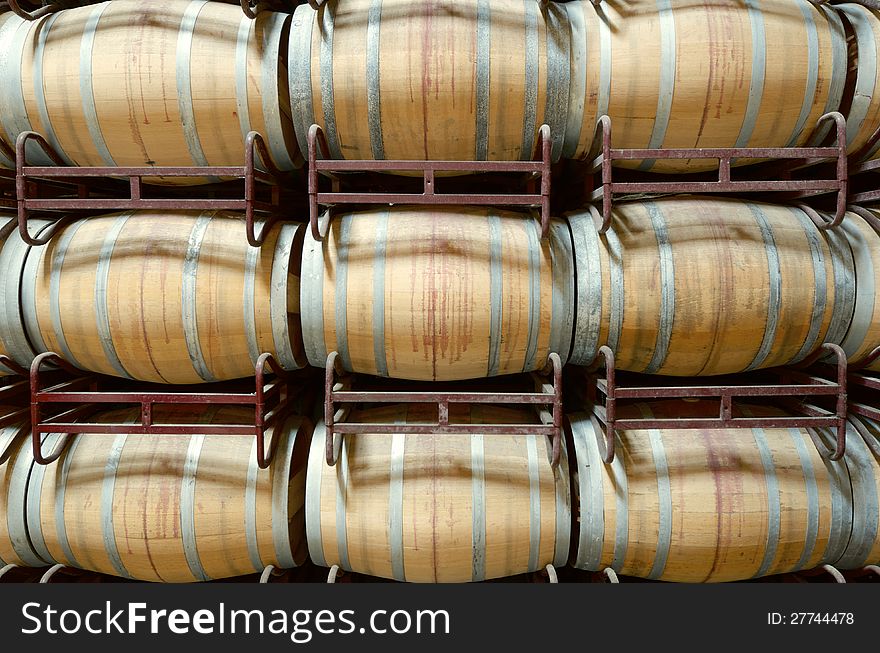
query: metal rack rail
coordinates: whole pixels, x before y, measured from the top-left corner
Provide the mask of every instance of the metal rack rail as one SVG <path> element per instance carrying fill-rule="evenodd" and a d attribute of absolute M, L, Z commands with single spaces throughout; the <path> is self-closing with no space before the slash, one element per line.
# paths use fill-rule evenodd
<path fill-rule="evenodd" d="M 832 146 L 822 147 L 628 149 L 613 147 L 611 118 L 606 114 L 599 118 L 596 133 L 596 142 L 601 142 L 601 153 L 590 162 L 587 173 L 589 202 L 601 202 L 601 222 L 596 225 L 599 233 L 605 233 L 610 226 L 615 196 L 627 194 L 656 193 L 747 193 L 765 192 L 786 193 L 788 199 L 799 199 L 818 194 L 836 192 L 836 208 L 832 219 L 828 220 L 807 204 L 798 204 L 821 229 L 833 228 L 841 222 L 846 212 L 849 184 L 849 166 L 847 155 L 845 118 L 838 112 L 829 112 L 819 119 L 816 129 L 820 130 L 824 123 L 833 122 L 836 129 L 836 143 Z M 681 175 L 660 175 L 652 172 L 651 181 L 615 181 L 614 162 L 640 160 L 696 160 L 716 159 L 719 163 L 717 179 L 706 181 L 683 179 Z M 774 159 L 774 172 L 755 175 L 756 167 L 751 168 L 753 179 L 732 179 L 731 163 L 738 159 Z M 836 161 L 834 177 L 817 175 L 800 179 L 786 178 L 795 170 L 831 160 Z M 786 161 L 790 164 L 779 170 L 778 161 Z"/>
<path fill-rule="evenodd" d="M 28 410 L 26 406 L 28 396 L 29 386 L 27 379 L 27 371 L 6 356 L 0 355 L 0 369 L 4 369 L 12 373 L 12 376 L 0 376 L 0 405 L 15 407 L 21 406 L 20 409 L 5 413 L 0 411 L 0 429 L 15 424 L 28 416 Z"/>
<path fill-rule="evenodd" d="M 246 219 L 246 231 L 249 244 L 255 247 L 261 246 L 269 230 L 282 217 L 282 190 L 289 175 L 278 170 L 273 164 L 263 137 L 257 132 L 251 131 L 245 140 L 244 166 L 114 167 L 86 167 L 68 166 L 41 134 L 28 131 L 18 135 L 15 151 L 15 180 L 19 234 L 26 243 L 33 246 L 45 245 L 66 221 L 66 216 L 59 219 L 38 237 L 32 236 L 27 228 L 31 212 L 142 210 L 222 210 L 243 212 Z M 243 193 L 235 198 L 217 197 L 216 190 L 206 186 L 189 188 L 187 196 L 161 196 L 173 193 L 174 189 L 144 183 L 143 179 L 157 177 L 227 179 L 243 182 Z M 27 164 L 28 143 L 35 143 L 57 165 L 53 166 L 31 166 Z M 39 197 L 40 192 L 48 185 L 60 185 L 76 192 L 77 196 Z M 90 180 L 103 179 L 102 197 L 93 197 Z M 126 178 L 128 183 L 110 187 L 107 180 Z M 266 170 L 258 166 L 258 156 Z"/>
<path fill-rule="evenodd" d="M 307 393 L 308 373 L 286 373 L 269 353 L 262 354 L 256 363 L 253 389 L 240 389 L 244 382 L 194 386 L 181 389 L 143 384 L 132 390 L 119 391 L 107 389 L 107 385 L 119 386 L 120 380 L 83 372 L 71 366 L 55 353 L 43 353 L 35 359 L 30 370 L 30 404 L 34 458 L 38 464 L 47 465 L 58 459 L 74 434 L 217 435 L 251 436 L 256 438 L 257 461 L 260 468 L 269 467 L 274 455 L 274 448 L 267 448 L 265 431 L 272 430 L 273 435 L 295 411 L 296 398 Z M 191 424 L 156 423 L 152 410 L 158 405 L 177 406 L 238 406 L 253 408 L 254 420 L 252 424 L 231 423 Z M 139 406 L 139 421 L 132 424 L 97 422 L 90 419 L 101 405 L 124 404 Z M 67 373 L 68 378 L 56 383 L 45 383 L 43 367 L 50 364 Z M 63 438 L 51 453 L 45 454 L 42 448 L 42 436 L 50 433 L 63 434 Z M 278 438 L 272 437 L 273 447 Z"/>
<path fill-rule="evenodd" d="M 849 412 L 880 422 L 880 371 L 873 371 L 866 368 L 880 359 L 880 345 L 865 358 L 850 366 L 849 381 L 850 385 L 861 390 L 877 400 L 869 404 L 858 401 L 849 401 Z M 855 420 L 851 423 L 862 437 L 867 445 L 876 455 L 880 457 L 880 451 L 875 438 L 865 431 L 862 424 Z"/>
<path fill-rule="evenodd" d="M 324 417 L 327 433 L 325 457 L 328 465 L 336 465 L 342 441 L 334 436 L 348 434 L 382 434 L 397 433 L 421 435 L 452 435 L 471 434 L 494 435 L 545 435 L 552 440 L 552 468 L 558 467 L 561 451 L 561 439 L 563 416 L 562 387 L 562 362 L 557 354 L 551 353 L 544 369 L 539 373 L 530 373 L 535 391 L 526 392 L 375 391 L 352 389 L 357 376 L 344 371 L 335 350 L 328 355 L 325 371 Z M 434 404 L 438 405 L 438 420 L 432 424 L 361 423 L 348 421 L 350 405 L 358 402 L 383 403 L 411 403 Z M 455 423 L 450 421 L 449 408 L 451 404 L 502 404 L 532 407 L 537 412 L 538 423 L 474 424 Z"/>
<path fill-rule="evenodd" d="M 329 148 L 323 130 L 315 123 L 308 131 L 308 177 L 309 219 L 313 238 L 319 242 L 324 238 L 319 225 L 319 206 L 333 206 L 341 204 L 376 204 L 465 205 L 526 207 L 539 210 L 543 239 L 549 234 L 552 166 L 551 150 L 552 140 L 549 125 L 541 125 L 532 161 L 431 161 L 409 160 L 335 160 L 329 158 Z M 437 192 L 437 174 L 445 172 L 495 173 L 526 176 L 526 193 L 461 193 Z M 385 193 L 381 192 L 342 192 L 342 178 L 338 173 L 352 172 L 419 172 L 422 177 L 422 192 Z M 330 192 L 321 192 L 318 175 L 330 178 L 332 186 Z"/>
<path fill-rule="evenodd" d="M 660 385 L 656 377 L 637 375 L 645 381 L 636 386 L 621 386 L 618 380 L 614 354 L 608 346 L 602 346 L 593 368 L 587 371 L 586 402 L 603 427 L 603 435 L 598 444 L 605 463 L 610 464 L 615 458 L 615 433 L 619 430 L 648 429 L 675 429 L 824 427 L 834 429 L 836 436 L 835 448 L 827 451 L 814 437 L 814 442 L 822 455 L 830 460 L 837 461 L 844 455 L 847 418 L 847 361 L 843 351 L 837 344 L 824 344 L 818 351 L 799 365 L 807 367 L 823 356 L 834 355 L 836 362 L 836 380 L 830 380 L 798 368 L 779 368 L 762 372 L 778 378 L 778 382 L 756 381 L 756 375 L 738 375 L 736 382 L 694 384 L 690 382 L 673 385 Z M 711 399 L 719 401 L 719 413 L 717 417 L 676 418 L 618 417 L 618 402 L 630 400 L 669 399 Z M 734 416 L 734 401 L 749 398 L 769 398 L 785 402 L 792 414 L 784 416 Z M 831 411 L 807 402 L 830 397 L 835 401 L 835 409 Z M 604 363 L 604 377 L 598 373 L 598 367 Z"/>

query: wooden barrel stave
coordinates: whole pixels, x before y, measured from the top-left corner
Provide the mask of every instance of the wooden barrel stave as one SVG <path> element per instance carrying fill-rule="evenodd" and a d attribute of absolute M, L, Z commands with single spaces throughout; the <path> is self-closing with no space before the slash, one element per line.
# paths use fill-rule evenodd
<path fill-rule="evenodd" d="M 616 204 L 612 226 L 605 235 L 597 235 L 590 212 L 568 215 L 573 234 L 577 285 L 576 327 L 570 362 L 589 365 L 603 343 L 613 348 L 618 368 L 641 372 L 687 376 L 731 373 L 800 361 L 825 342 L 842 342 L 852 319 L 855 300 L 855 276 L 852 252 L 844 236 L 834 231 L 820 231 L 801 209 L 732 199 L 680 196 Z"/>
<path fill-rule="evenodd" d="M 272 228 L 262 248 L 249 247 L 245 238 L 243 217 L 219 212 L 185 212 L 163 213 L 140 211 L 79 220 L 61 229 L 46 246 L 33 250 L 25 264 L 22 298 L 24 321 L 33 345 L 39 351 L 55 351 L 73 364 L 90 371 L 148 381 L 171 383 L 196 383 L 252 376 L 257 358 L 264 352 L 272 353 L 285 369 L 297 369 L 305 365 L 296 302 L 289 303 L 289 280 L 297 277 L 304 227 L 285 223 Z"/>
<path fill-rule="evenodd" d="M 549 465 L 550 442 L 542 436 L 370 435 L 344 436 L 339 462 L 331 468 L 324 459 L 325 429 L 322 423 L 316 429 L 309 460 L 306 491 L 307 529 L 311 559 L 320 566 L 340 565 L 343 569 L 409 582 L 461 582 L 506 576 L 544 567 L 547 563 L 564 564 L 569 548 L 570 510 L 566 456 L 555 474 Z M 360 411 L 352 419 L 368 422 L 424 423 L 431 419 L 431 406 L 391 406 Z M 475 423 L 497 423 L 501 421 L 532 421 L 524 411 L 482 406 L 450 408 L 453 419 Z"/>
<path fill-rule="evenodd" d="M 622 574 L 678 582 L 723 582 L 806 569 L 838 560 L 847 544 L 853 519 L 853 502 L 847 464 L 822 460 L 807 430 L 797 429 L 634 430 L 617 432 L 617 456 L 611 466 L 602 464 L 596 437 L 601 432 L 596 418 L 581 412 L 570 416 L 571 438 L 576 456 L 575 505 L 580 515 L 577 553 L 572 562 L 575 567 L 596 571 L 609 567 Z M 674 417 L 706 413 L 706 401 L 689 404 L 677 402 L 630 405 L 622 409 L 619 416 Z M 748 406 L 749 415 L 773 414 L 760 406 Z"/>
<path fill-rule="evenodd" d="M 33 130 L 43 134 L 68 164 L 100 166 L 146 166 L 243 165 L 246 134 L 253 129 L 265 136 L 275 165 L 289 171 L 301 163 L 291 125 L 285 65 L 290 16 L 262 11 L 256 20 L 250 20 L 235 8 L 216 3 L 169 0 L 148 3 L 118 1 L 62 11 L 29 23 L 10 13 L 0 18 L 0 42 L 9 55 L 0 69 L 4 87 L 23 89 L 0 100 L 0 138 L 13 145 L 19 132 Z M 53 164 L 36 146 L 29 150 L 29 160 L 40 165 Z M 149 179 L 170 184 L 194 183 L 180 178 Z"/>
<path fill-rule="evenodd" d="M 324 367 L 328 353 L 336 350 L 345 369 L 376 375 L 419 380 L 459 380 L 542 369 L 551 351 L 566 359 L 570 346 L 572 293 L 571 240 L 565 223 L 553 220 L 550 239 L 541 242 L 539 224 L 527 215 L 479 207 L 402 207 L 336 215 L 323 242 L 316 242 L 307 233 L 304 248 L 300 301 L 306 354 L 311 365 Z"/>
<path fill-rule="evenodd" d="M 50 561 L 117 576 L 163 582 L 188 582 L 227 578 L 261 571 L 268 564 L 285 569 L 303 564 L 305 557 L 303 490 L 310 430 L 300 418 L 290 418 L 281 431 L 273 464 L 266 470 L 258 469 L 254 437 L 206 436 L 76 435 L 60 460 L 49 467 L 36 466 L 28 485 L 27 520 L 34 546 Z M 158 412 L 156 418 L 183 423 L 245 422 L 254 416 L 243 408 L 212 408 L 186 414 L 165 409 Z M 137 412 L 125 410 L 103 414 L 101 420 L 123 423 L 136 419 Z"/>

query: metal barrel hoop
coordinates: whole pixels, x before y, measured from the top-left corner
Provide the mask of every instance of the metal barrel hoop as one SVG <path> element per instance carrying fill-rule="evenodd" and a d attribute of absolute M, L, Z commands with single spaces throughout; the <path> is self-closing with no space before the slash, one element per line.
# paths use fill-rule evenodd
<path fill-rule="evenodd" d="M 0 568 L 0 579 L 1 579 L 10 572 L 15 569 L 19 568 L 19 565 L 11 563 Z"/>

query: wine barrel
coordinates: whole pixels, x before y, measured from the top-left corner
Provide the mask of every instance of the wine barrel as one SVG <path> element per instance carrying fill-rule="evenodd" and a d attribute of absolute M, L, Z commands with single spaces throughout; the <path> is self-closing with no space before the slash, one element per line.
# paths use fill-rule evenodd
<path fill-rule="evenodd" d="M 841 343 L 852 320 L 855 300 L 854 257 L 845 237 L 837 230 L 820 231 L 801 209 L 734 199 L 680 196 L 617 203 L 609 231 L 598 236 L 592 212 L 578 212 L 568 218 L 573 233 L 577 287 L 576 325 L 570 362 L 587 365 L 595 358 L 599 346 L 606 344 L 616 353 L 617 368 L 639 372 L 687 376 L 731 373 L 798 362 L 826 342 Z"/>
<path fill-rule="evenodd" d="M 255 21 L 244 16 L 238 7 L 202 0 L 157 0 L 146 3 L 134 0 L 116 0 L 91 6 L 65 10 L 30 23 L 9 12 L 0 16 L 0 86 L 5 90 L 0 99 L 0 138 L 13 145 L 19 132 L 34 130 L 45 136 L 67 164 L 90 166 L 217 166 L 244 165 L 245 136 L 253 129 L 265 136 L 275 165 L 288 171 L 298 165 L 298 153 L 291 123 L 285 61 L 290 15 L 262 11 Z M 37 165 L 52 165 L 52 161 L 34 146 L 28 160 Z M 182 184 L 182 178 L 165 178 L 162 183 Z"/>
<path fill-rule="evenodd" d="M 21 296 L 26 330 L 37 352 L 54 351 L 79 368 L 100 373 L 159 383 L 197 383 L 253 376 L 255 363 L 261 354 L 269 351 L 286 370 L 305 366 L 298 315 L 298 270 L 304 227 L 285 223 L 272 227 L 262 248 L 249 247 L 245 235 L 245 220 L 241 216 L 219 212 L 157 212 L 141 210 L 74 221 L 60 230 L 46 246 L 33 249 L 26 262 Z"/>
<path fill-rule="evenodd" d="M 587 99 L 569 94 L 570 59 L 577 58 L 579 65 L 586 66 L 583 55 L 571 41 L 565 6 L 517 0 L 447 0 L 424 2 L 405 0 L 328 0 L 316 11 L 302 4 L 294 14 L 288 55 L 292 116 L 300 148 L 305 152 L 309 127 L 316 122 L 326 133 L 331 159 L 514 160 L 531 158 L 542 122 L 550 125 L 554 137 L 553 158 L 561 156 L 570 102 L 580 107 Z"/>
<path fill-rule="evenodd" d="M 570 236 L 564 221 L 553 221 L 548 240 L 541 241 L 539 224 L 527 215 L 481 207 L 395 207 L 334 215 L 323 243 L 306 235 L 303 257 L 301 300 L 305 350 L 310 364 L 323 368 L 329 351 L 338 351 L 343 366 L 350 371 L 395 378 L 422 380 L 459 380 L 542 369 L 552 351 L 565 359 L 570 348 L 573 289 Z"/>
<path fill-rule="evenodd" d="M 877 295 L 880 290 L 880 233 L 864 219 L 855 213 L 848 213 L 840 226 L 852 250 L 856 276 L 856 294 L 853 318 L 845 339 L 841 344 L 850 362 L 856 363 L 862 360 L 880 345 L 880 300 Z M 871 369 L 880 369 L 880 360 L 867 366 Z M 873 210 L 869 211 L 880 217 L 880 212 Z"/>
<path fill-rule="evenodd" d="M 0 428 L 0 568 L 9 564 L 32 567 L 43 567 L 49 562 L 41 559 L 32 546 L 29 538 L 25 517 L 26 494 L 27 484 L 33 463 L 30 446 L 30 432 L 26 423 L 22 423 Z M 0 407 L 0 414 L 9 414 L 10 410 L 6 407 Z"/>
<path fill-rule="evenodd" d="M 858 569 L 870 564 L 880 564 L 880 482 L 880 455 L 873 452 L 880 452 L 880 422 L 859 415 L 851 414 L 849 418 L 850 428 L 847 434 L 847 451 L 846 460 L 852 482 L 854 514 L 850 540 L 841 558 L 834 563 L 841 569 Z M 858 425 L 860 433 L 854 432 L 854 425 Z M 867 446 L 870 439 L 873 451 Z"/>
<path fill-rule="evenodd" d="M 303 502 L 309 430 L 301 418 L 291 417 L 283 426 L 275 446 L 275 457 L 267 470 L 258 468 L 255 437 L 222 435 L 156 436 L 132 434 L 75 436 L 60 459 L 51 465 L 35 467 L 28 484 L 27 525 L 35 549 L 48 561 L 108 574 L 147 581 L 188 582 L 227 578 L 261 571 L 269 564 L 285 569 L 303 564 L 306 557 Z M 253 413 L 244 408 L 208 407 L 198 410 L 157 409 L 156 421 L 178 423 L 253 423 Z M 140 409 L 126 409 L 103 414 L 99 420 L 116 423 L 134 422 Z M 47 438 L 46 449 L 56 446 L 59 435 Z"/>
<path fill-rule="evenodd" d="M 572 86 L 586 88 L 579 152 L 592 137 L 596 117 L 607 113 L 612 119 L 614 148 L 787 147 L 807 145 L 822 114 L 841 108 L 848 67 L 846 36 L 842 22 L 833 9 L 798 0 L 711 0 L 697 4 L 688 0 L 637 0 L 624 3 L 571 3 L 582 12 L 572 24 L 572 38 L 586 50 L 578 69 L 572 71 Z M 717 160 L 648 160 L 617 163 L 645 171 L 684 172 L 717 167 Z"/>
<path fill-rule="evenodd" d="M 847 135 L 848 151 L 863 160 L 876 159 L 880 154 L 880 139 L 875 140 L 871 138 L 880 128 L 880 62 L 878 48 L 880 40 L 880 11 L 852 3 L 838 5 L 834 7 L 843 17 L 852 40 L 852 50 L 850 54 L 853 68 L 851 75 L 852 96 L 848 106 L 843 107 L 847 120 Z"/>
<path fill-rule="evenodd" d="M 292 116 L 300 148 L 305 148 L 309 126 L 315 122 L 326 132 L 330 158 L 512 160 L 530 157 L 539 124 L 548 123 L 553 137 L 553 158 L 582 158 L 592 150 L 598 116 L 609 114 L 614 122 L 614 146 L 632 148 L 791 146 L 806 144 L 820 115 L 840 108 L 847 74 L 847 48 L 843 22 L 833 10 L 807 2 L 715 0 L 699 4 L 677 0 L 644 0 L 596 7 L 590 2 L 538 3 L 509 0 L 443 0 L 415 3 L 404 0 L 330 0 L 316 11 L 303 5 L 296 10 L 290 41 L 289 66 Z M 679 171 L 715 168 L 718 161 L 650 161 L 630 163 L 644 170 Z"/>
<path fill-rule="evenodd" d="M 22 273 L 30 247 L 22 241 L 18 233 L 16 219 L 11 216 L 0 214 L 0 355 L 6 356 L 22 367 L 28 368 L 36 354 L 26 335 L 20 304 Z M 41 220 L 31 220 L 29 224 L 32 232 L 40 233 L 49 223 Z M 0 376 L 8 375 L 11 371 L 0 364 Z"/>
<path fill-rule="evenodd" d="M 610 465 L 603 464 L 597 440 L 603 433 L 595 416 L 579 412 L 569 417 L 576 462 L 572 462 L 578 544 L 573 566 L 595 572 L 611 566 L 619 574 L 677 582 L 722 582 L 807 569 L 838 560 L 847 544 L 853 519 L 853 500 L 846 463 L 823 460 L 805 429 L 691 429 L 666 431 L 654 429 L 618 431 L 616 435 L 616 457 Z M 619 406 L 618 417 L 675 417 L 717 415 L 717 403 L 702 400 L 695 402 L 660 402 Z M 769 409 L 751 405 L 746 413 L 757 416 L 773 414 Z"/>
<path fill-rule="evenodd" d="M 570 542 L 570 495 L 567 460 L 564 454 L 555 473 L 550 464 L 551 443 L 545 436 L 372 434 L 335 436 L 342 439 L 338 461 L 330 467 L 325 460 L 326 430 L 322 421 L 316 429 L 309 457 L 306 481 L 306 527 L 310 555 L 315 564 L 326 567 L 336 564 L 345 570 L 408 582 L 457 582 L 478 581 L 542 569 L 549 563 L 562 566 L 567 559 Z M 436 419 L 436 407 L 407 404 L 352 412 L 351 420 L 362 423 L 426 424 Z M 451 421 L 485 424 L 534 422 L 534 415 L 522 409 L 456 405 L 450 407 Z"/>

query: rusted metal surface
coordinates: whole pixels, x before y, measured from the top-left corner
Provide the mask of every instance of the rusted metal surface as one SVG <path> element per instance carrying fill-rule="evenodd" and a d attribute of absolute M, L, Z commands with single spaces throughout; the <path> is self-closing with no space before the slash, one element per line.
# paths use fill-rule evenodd
<path fill-rule="evenodd" d="M 865 369 L 880 358 L 880 345 L 862 360 L 850 365 L 849 384 L 854 387 L 859 389 L 875 400 L 868 403 L 850 401 L 849 407 L 851 412 L 880 422 L 880 372 Z M 863 438 L 875 455 L 880 456 L 880 449 L 875 438 L 871 437 L 857 421 L 853 421 L 853 425 Z"/>
<path fill-rule="evenodd" d="M 599 437 L 599 447 L 605 463 L 610 464 L 615 458 L 615 433 L 619 430 L 654 429 L 777 428 L 833 428 L 836 433 L 835 449 L 827 451 L 814 437 L 814 442 L 822 455 L 831 460 L 839 460 L 845 453 L 847 405 L 847 364 L 844 352 L 838 345 L 826 343 L 812 356 L 801 363 L 803 367 L 813 364 L 819 357 L 831 354 L 836 358 L 836 381 L 794 368 L 781 368 L 766 371 L 779 376 L 780 383 L 755 383 L 749 374 L 738 375 L 736 384 L 696 384 L 683 380 L 682 384 L 673 386 L 659 385 L 656 377 L 645 376 L 645 384 L 635 387 L 623 387 L 618 384 L 614 354 L 608 346 L 602 346 L 594 369 L 589 372 L 586 397 L 588 405 L 603 426 L 604 437 Z M 718 399 L 720 415 L 710 418 L 618 418 L 617 403 L 624 400 L 648 400 L 684 398 Z M 745 398 L 791 399 L 791 416 L 742 417 L 733 415 L 734 400 Z M 835 410 L 831 411 L 807 402 L 825 397 L 835 399 Z M 604 362 L 604 378 L 596 371 Z"/>
<path fill-rule="evenodd" d="M 20 423 L 28 417 L 27 403 L 29 394 L 29 384 L 26 378 L 28 372 L 5 356 L 0 355 L 0 368 L 5 368 L 17 376 L 8 376 L 0 377 L 0 406 L 10 406 L 13 410 L 5 411 L 0 411 L 0 429 Z M 9 453 L 8 449 L 0 452 L 0 465 L 4 462 Z"/>
<path fill-rule="evenodd" d="M 244 166 L 134 167 L 68 167 L 43 137 L 35 132 L 24 132 L 17 137 L 15 154 L 16 168 L 15 179 L 18 224 L 21 237 L 28 245 L 36 246 L 45 245 L 65 222 L 66 216 L 42 232 L 40 237 L 31 236 L 27 225 L 31 212 L 155 210 L 223 210 L 245 213 L 247 238 L 250 246 L 261 246 L 268 231 L 283 214 L 295 213 L 282 202 L 281 190 L 289 176 L 274 167 L 264 140 L 260 134 L 252 131 L 246 137 Z M 144 183 L 143 179 L 157 177 L 196 178 L 226 178 L 244 183 L 242 196 L 233 198 L 217 197 L 208 187 L 191 186 L 183 197 L 176 190 Z M 77 197 L 34 197 L 35 189 L 41 189 L 40 181 L 64 185 L 76 191 Z M 28 166 L 26 160 L 26 147 L 29 142 L 36 143 L 56 165 L 52 166 Z M 104 181 L 104 197 L 91 196 L 95 179 Z M 106 178 L 127 180 L 127 184 L 121 183 L 114 187 L 107 185 Z M 257 156 L 266 170 L 258 168 Z"/>
<path fill-rule="evenodd" d="M 540 127 L 538 140 L 532 161 L 429 161 L 407 160 L 329 160 L 329 150 L 324 133 L 318 125 L 312 124 L 308 134 L 308 175 L 309 219 L 314 240 L 321 241 L 324 235 L 319 224 L 319 206 L 333 206 L 345 204 L 481 205 L 527 207 L 539 210 L 543 239 L 549 234 L 552 166 L 552 140 L 549 126 L 545 124 Z M 527 190 L 525 194 L 507 193 L 456 193 L 438 192 L 436 186 L 438 174 L 445 172 L 496 173 L 525 175 Z M 422 176 L 422 193 L 341 192 L 343 177 L 336 174 L 341 172 L 420 172 Z M 332 179 L 332 192 L 320 191 L 319 174 Z M 324 229 L 329 225 L 331 215 L 327 215 Z"/>
<path fill-rule="evenodd" d="M 557 354 L 551 353 L 544 370 L 530 375 L 535 387 L 535 392 L 483 392 L 352 390 L 355 375 L 346 373 L 342 368 L 336 351 L 329 353 L 325 370 L 325 393 L 324 418 L 327 434 L 325 457 L 328 465 L 336 465 L 341 440 L 335 436 L 345 434 L 362 436 L 372 434 L 445 435 L 476 434 L 489 435 L 545 435 L 552 439 L 552 456 L 551 463 L 554 468 L 558 465 L 561 452 L 561 439 L 563 415 L 562 388 L 562 362 Z M 411 403 L 436 404 L 438 408 L 438 420 L 432 424 L 357 423 L 348 421 L 351 405 L 359 402 L 382 403 Z M 539 423 L 479 424 L 451 423 L 449 417 L 450 404 L 500 404 L 530 406 L 536 411 Z"/>
<path fill-rule="evenodd" d="M 817 130 L 826 122 L 834 122 L 836 129 L 836 142 L 834 146 L 823 147 L 761 148 L 681 148 L 659 149 L 625 149 L 613 147 L 611 120 L 606 114 L 600 117 L 596 132 L 597 142 L 601 142 L 601 154 L 591 162 L 592 189 L 588 198 L 593 202 L 601 202 L 601 221 L 597 221 L 596 227 L 600 233 L 605 233 L 610 226 L 615 196 L 623 194 L 662 193 L 728 193 L 784 192 L 795 198 L 833 192 L 837 194 L 834 218 L 828 220 L 806 205 L 801 205 L 820 229 L 836 227 L 845 215 L 847 199 L 849 167 L 846 151 L 846 121 L 840 112 L 831 112 L 822 116 L 817 123 Z M 651 181 L 614 182 L 613 164 L 618 161 L 646 159 L 663 160 L 684 160 L 717 159 L 719 163 L 718 178 L 711 181 L 691 181 L 682 179 L 680 175 L 654 175 Z M 805 179 L 781 179 L 778 173 L 774 177 L 733 180 L 731 172 L 732 161 L 737 159 L 759 159 L 786 160 L 804 167 L 832 160 L 836 161 L 834 178 L 823 178 L 816 173 Z"/>
<path fill-rule="evenodd" d="M 30 21 L 36 20 L 44 16 L 62 9 L 60 5 L 56 4 L 52 4 L 40 6 L 39 2 L 32 3 L 27 1 L 23 3 L 18 0 L 8 0 L 8 6 L 16 15 L 23 19 Z"/>
<path fill-rule="evenodd" d="M 269 467 L 275 451 L 266 447 L 266 431 L 273 430 L 272 443 L 278 442 L 278 431 L 294 411 L 294 401 L 303 391 L 308 378 L 284 371 L 269 353 L 261 355 L 256 364 L 253 391 L 243 391 L 232 388 L 233 384 L 188 387 L 181 389 L 165 386 L 146 386 L 147 390 L 115 391 L 107 389 L 107 385 L 118 385 L 120 380 L 82 372 L 71 366 L 55 353 L 43 353 L 35 359 L 30 371 L 30 402 L 32 429 L 32 444 L 35 460 L 42 465 L 53 463 L 62 454 L 73 434 L 218 435 L 252 436 L 256 438 L 259 468 Z M 155 405 L 172 406 L 196 406 L 201 405 L 254 407 L 254 424 L 170 424 L 153 422 L 153 409 Z M 90 419 L 101 405 L 134 405 L 140 407 L 140 420 L 133 424 L 96 422 Z M 58 367 L 69 375 L 63 381 L 50 385 L 44 383 L 43 368 L 48 365 Z M 42 436 L 51 433 L 65 434 L 52 453 L 45 454 L 42 449 Z M 303 418 L 309 428 L 309 419 Z"/>

